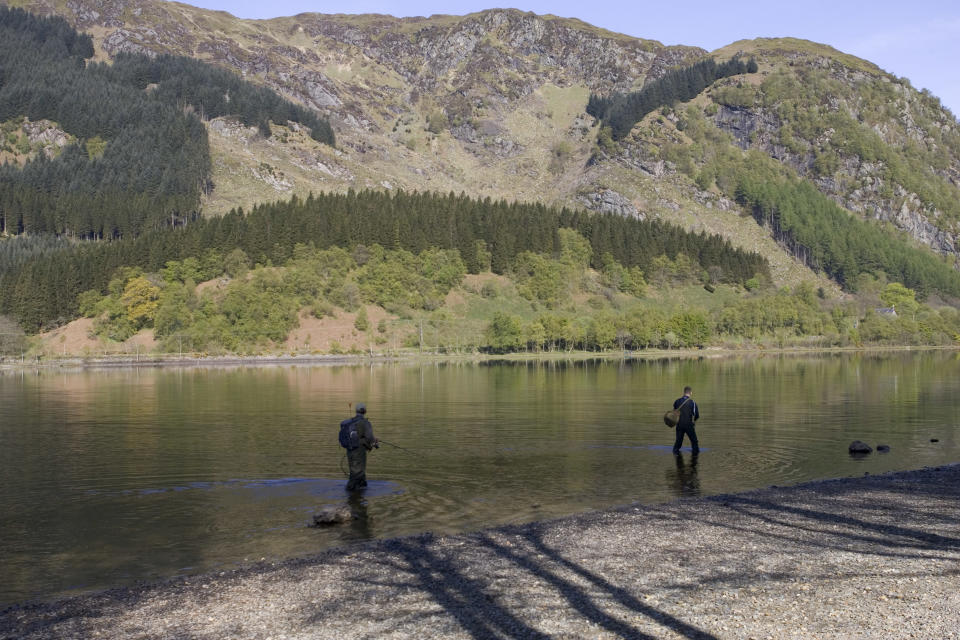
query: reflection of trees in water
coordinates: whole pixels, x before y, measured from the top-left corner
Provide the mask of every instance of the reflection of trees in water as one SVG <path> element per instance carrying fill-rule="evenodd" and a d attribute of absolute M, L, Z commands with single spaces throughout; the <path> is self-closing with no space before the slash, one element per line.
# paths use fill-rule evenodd
<path fill-rule="evenodd" d="M 667 472 L 668 478 L 673 486 L 677 495 L 685 497 L 692 497 L 701 495 L 700 483 L 697 472 L 698 455 L 692 455 L 688 463 L 682 454 L 674 455 L 676 465 L 675 469 Z"/>

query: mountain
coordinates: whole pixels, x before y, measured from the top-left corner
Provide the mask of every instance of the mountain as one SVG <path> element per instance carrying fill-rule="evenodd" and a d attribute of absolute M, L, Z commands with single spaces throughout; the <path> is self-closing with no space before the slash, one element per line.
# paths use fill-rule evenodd
<path fill-rule="evenodd" d="M 774 281 L 785 284 L 814 277 L 806 267 L 822 268 L 790 239 L 757 225 L 748 215 L 750 204 L 739 198 L 728 167 L 748 161 L 782 177 L 806 181 L 854 216 L 879 221 L 886 233 L 904 237 L 956 262 L 960 215 L 960 124 L 936 99 L 869 63 L 816 43 L 790 39 L 743 41 L 711 53 L 694 47 L 671 46 L 605 31 L 579 21 L 506 10 L 425 18 L 310 14 L 255 21 L 175 3 L 144 0 L 38 2 L 7 2 L 42 15 L 58 15 L 92 36 L 97 59 L 106 60 L 124 51 L 191 56 L 233 70 L 328 118 L 336 131 L 336 149 L 319 144 L 296 127 L 274 122 L 270 139 L 228 117 L 208 120 L 213 188 L 203 199 L 203 213 L 218 214 L 239 206 L 313 192 L 367 188 L 463 192 L 481 198 L 534 201 L 672 221 L 691 229 L 716 232 L 769 258 Z M 738 54 L 756 60 L 758 72 L 719 80 L 688 102 L 667 105 L 647 115 L 621 140 L 605 137 L 603 123 L 586 113 L 588 97 L 627 94 L 709 55 L 723 62 Z"/>

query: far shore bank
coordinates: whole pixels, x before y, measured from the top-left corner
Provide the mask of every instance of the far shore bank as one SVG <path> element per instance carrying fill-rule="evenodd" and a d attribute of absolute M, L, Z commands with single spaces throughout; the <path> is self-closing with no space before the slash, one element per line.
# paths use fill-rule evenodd
<path fill-rule="evenodd" d="M 737 349 L 718 347 L 694 349 L 592 352 L 581 351 L 565 352 L 532 352 L 499 354 L 477 353 L 442 353 L 409 351 L 382 353 L 315 354 L 215 355 L 141 354 L 121 354 L 97 356 L 44 356 L 0 357 L 0 370 L 147 367 L 202 367 L 280 365 L 361 365 L 395 363 L 526 362 L 578 362 L 596 360 L 616 361 L 629 360 L 652 361 L 658 360 L 769 356 L 774 355 L 818 355 L 899 352 L 960 351 L 960 345 L 940 346 L 908 346 L 824 347 L 743 348 Z"/>
<path fill-rule="evenodd" d="M 307 557 L 114 590 L 52 602 L 16 606 L 0 612 L 0 638 L 26 640 L 61 638 L 285 638 L 290 639 L 419 638 L 699 638 L 958 638 L 960 624 L 960 463 L 941 467 L 822 481 L 650 505 L 636 504 L 548 521 L 499 527 L 455 536 L 422 535 L 363 543 Z"/>

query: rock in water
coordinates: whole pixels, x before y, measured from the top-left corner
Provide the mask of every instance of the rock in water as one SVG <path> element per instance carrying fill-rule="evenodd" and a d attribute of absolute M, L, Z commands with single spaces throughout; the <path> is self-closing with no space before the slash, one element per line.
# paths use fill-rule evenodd
<path fill-rule="evenodd" d="M 889 452 L 890 450 L 890 446 L 885 444 L 878 444 L 877 447 L 877 451 L 880 452 Z"/>
<path fill-rule="evenodd" d="M 332 505 L 324 507 L 318 513 L 313 515 L 313 522 L 314 526 L 323 526 L 348 522 L 353 519 L 352 511 L 348 505 Z"/>
<path fill-rule="evenodd" d="M 861 441 L 857 440 L 852 442 L 849 446 L 849 452 L 852 453 L 867 454 L 873 451 L 872 447 Z"/>

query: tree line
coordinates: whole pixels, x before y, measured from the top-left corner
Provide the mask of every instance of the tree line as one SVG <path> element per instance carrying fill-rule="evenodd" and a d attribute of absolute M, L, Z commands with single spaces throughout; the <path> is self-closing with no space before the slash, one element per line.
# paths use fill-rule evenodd
<path fill-rule="evenodd" d="M 603 126 L 610 126 L 613 140 L 621 140 L 629 134 L 634 125 L 655 109 L 675 103 L 691 100 L 716 81 L 723 78 L 757 71 L 758 65 L 753 58 L 746 62 L 737 56 L 719 64 L 712 58 L 707 58 L 687 67 L 669 71 L 662 77 L 647 83 L 638 91 L 624 94 L 618 93 L 607 97 L 591 94 L 586 109 L 587 113 L 603 121 Z"/>
<path fill-rule="evenodd" d="M 938 257 L 911 244 L 874 224 L 856 219 L 804 180 L 784 178 L 779 180 L 762 179 L 752 172 L 738 178 L 735 194 L 737 201 L 749 209 L 759 223 L 770 227 L 775 237 L 810 267 L 825 273 L 848 289 L 855 289 L 855 280 L 862 273 L 886 272 L 887 276 L 918 292 L 923 297 L 933 292 L 950 297 L 960 297 L 960 274 Z"/>
<path fill-rule="evenodd" d="M 432 248 L 456 250 L 471 274 L 488 269 L 500 274 L 508 271 L 522 252 L 560 254 L 562 228 L 574 229 L 590 242 L 590 264 L 600 271 L 611 259 L 627 268 L 647 269 L 662 255 L 673 259 L 682 253 L 719 282 L 742 283 L 758 275 L 769 276 L 769 265 L 763 256 L 736 248 L 720 236 L 689 232 L 672 224 L 530 204 L 469 198 L 462 194 L 350 191 L 344 194 L 324 194 L 259 205 L 247 212 L 238 209 L 218 218 L 198 219 L 183 227 L 148 230 L 140 236 L 105 243 L 75 242 L 69 249 L 37 254 L 10 265 L 0 264 L 0 314 L 11 314 L 30 332 L 77 318 L 77 294 L 92 289 L 105 292 L 112 277 L 120 267 L 137 267 L 146 272 L 158 272 L 168 261 L 199 257 L 211 249 L 225 255 L 238 248 L 258 264 L 282 265 L 292 258 L 297 243 L 312 243 L 319 248 L 379 245 L 391 250 L 403 249 L 418 254 Z"/>
<path fill-rule="evenodd" d="M 12 163 L 0 167 L 0 233 L 50 233 L 82 239 L 115 239 L 136 236 L 150 229 L 185 223 L 197 211 L 203 191 L 210 189 L 210 154 L 206 130 L 199 116 L 237 115 L 243 122 L 269 131 L 269 120 L 282 123 L 293 120 L 311 128 L 311 135 L 322 142 L 335 144 L 329 123 L 263 87 L 254 86 L 234 74 L 191 59 L 170 56 L 120 55 L 113 65 L 85 62 L 93 53 L 91 37 L 74 32 L 62 18 L 39 18 L 19 9 L 0 8 L 0 122 L 25 115 L 32 120 L 48 119 L 79 140 L 51 160 L 41 153 L 21 167 Z"/>

